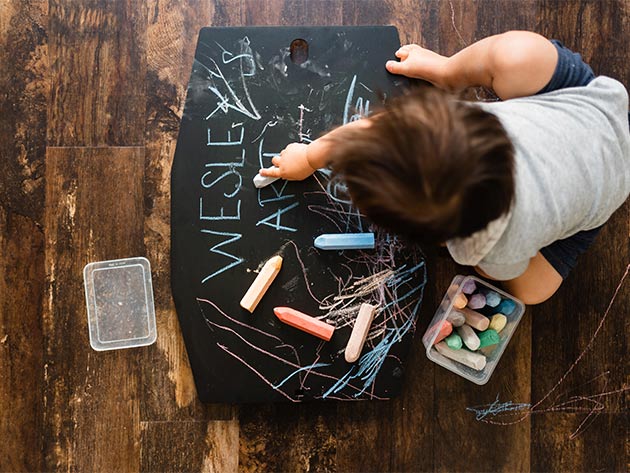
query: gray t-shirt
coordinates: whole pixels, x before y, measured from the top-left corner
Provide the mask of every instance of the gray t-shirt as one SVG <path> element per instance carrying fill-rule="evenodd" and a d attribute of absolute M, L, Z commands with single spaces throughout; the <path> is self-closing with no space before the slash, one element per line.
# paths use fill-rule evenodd
<path fill-rule="evenodd" d="M 530 259 L 542 248 L 558 240 L 565 239 L 580 231 L 593 229 L 603 224 L 630 194 L 630 136 L 628 118 L 628 93 L 621 83 L 609 77 L 599 76 L 585 86 L 566 88 L 535 96 L 512 99 L 503 102 L 481 103 L 477 105 L 499 118 L 515 148 L 515 197 L 509 214 L 492 222 L 484 229 L 466 238 L 449 240 L 447 246 L 452 257 L 459 264 L 477 266 L 491 277 L 503 280 L 515 278 L 526 270 Z"/>

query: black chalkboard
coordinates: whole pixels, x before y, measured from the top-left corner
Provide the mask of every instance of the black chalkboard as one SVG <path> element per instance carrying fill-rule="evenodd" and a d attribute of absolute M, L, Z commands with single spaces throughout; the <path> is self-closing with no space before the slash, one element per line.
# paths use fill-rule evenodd
<path fill-rule="evenodd" d="M 259 168 L 271 166 L 271 157 L 291 142 L 313 140 L 332 127 L 371 113 L 384 97 L 390 96 L 405 85 L 404 79 L 387 74 L 384 64 L 400 45 L 395 27 L 245 27 L 241 28 L 203 28 L 200 33 L 172 170 L 172 286 L 174 299 L 200 399 L 205 402 L 260 402 L 275 401 L 387 399 L 399 393 L 404 361 L 413 333 L 426 279 L 424 260 L 419 249 L 406 247 L 400 241 L 369 225 L 351 205 L 342 182 L 331 181 L 327 169 L 302 182 L 279 181 L 258 191 L 251 182 Z M 252 315 L 238 305 L 262 263 L 278 252 L 284 256 L 283 269 Z M 313 316 L 321 317 L 338 328 L 328 343 L 283 324 L 272 314 L 274 306 L 289 306 Z M 353 365 L 344 360 L 344 350 L 361 301 L 380 305 L 361 358 Z M 377 244 L 375 250 L 323 252 L 312 247 L 314 238 L 322 233 L 375 231 Z M 291 54 L 290 45 L 296 38 L 306 42 L 309 54 Z"/>

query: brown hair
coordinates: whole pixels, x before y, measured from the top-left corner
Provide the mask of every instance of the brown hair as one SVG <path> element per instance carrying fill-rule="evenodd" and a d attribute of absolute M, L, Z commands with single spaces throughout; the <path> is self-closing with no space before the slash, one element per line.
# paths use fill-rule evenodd
<path fill-rule="evenodd" d="M 329 159 L 334 173 L 345 181 L 354 204 L 373 222 L 392 232 L 426 243 L 438 243 L 452 238 L 469 236 L 508 211 L 514 195 L 513 158 L 513 147 L 499 120 L 473 103 L 462 101 L 436 88 L 424 87 L 388 101 L 385 110 L 370 118 L 370 126 L 357 129 L 341 129 L 330 138 L 335 142 Z"/>

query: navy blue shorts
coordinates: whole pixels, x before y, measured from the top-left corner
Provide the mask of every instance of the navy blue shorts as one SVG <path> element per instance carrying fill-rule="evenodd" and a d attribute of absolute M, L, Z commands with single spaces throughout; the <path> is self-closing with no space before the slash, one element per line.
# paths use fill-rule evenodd
<path fill-rule="evenodd" d="M 591 68 L 582 60 L 581 56 L 562 45 L 558 40 L 551 40 L 558 52 L 558 62 L 553 75 L 549 82 L 538 94 L 569 87 L 585 86 L 596 77 Z M 591 230 L 579 232 L 566 239 L 557 241 L 540 250 L 541 254 L 564 279 L 577 264 L 577 258 L 589 248 L 602 227 L 601 226 Z"/>
<path fill-rule="evenodd" d="M 577 258 L 589 248 L 602 227 L 601 226 L 591 230 L 578 232 L 567 239 L 559 240 L 539 250 L 543 256 L 560 275 L 564 280 L 577 263 Z"/>

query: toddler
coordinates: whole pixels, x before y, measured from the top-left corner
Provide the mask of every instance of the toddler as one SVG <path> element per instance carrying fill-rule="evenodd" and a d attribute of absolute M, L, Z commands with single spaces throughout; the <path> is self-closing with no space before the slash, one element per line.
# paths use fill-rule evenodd
<path fill-rule="evenodd" d="M 482 276 L 503 281 L 507 290 L 529 304 L 540 303 L 553 295 L 613 212 L 624 203 L 630 191 L 630 140 L 627 91 L 620 82 L 605 76 L 595 77 L 590 67 L 560 43 L 530 32 L 514 31 L 482 39 L 449 58 L 415 45 L 404 45 L 395 54 L 400 61 L 387 61 L 388 72 L 423 79 L 433 84 L 389 101 L 381 112 L 336 129 L 309 144 L 292 143 L 273 159 L 274 168 L 260 171 L 262 175 L 293 180 L 303 180 L 319 168 L 330 165 L 335 173 L 345 180 L 353 203 L 372 221 L 388 230 L 423 243 L 445 244 L 456 263 L 473 266 Z M 477 86 L 493 89 L 501 102 L 469 102 L 458 99 L 450 93 Z"/>

